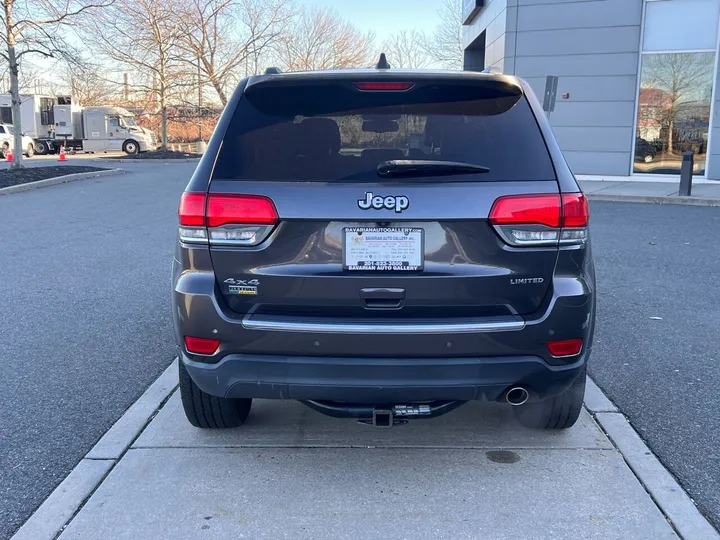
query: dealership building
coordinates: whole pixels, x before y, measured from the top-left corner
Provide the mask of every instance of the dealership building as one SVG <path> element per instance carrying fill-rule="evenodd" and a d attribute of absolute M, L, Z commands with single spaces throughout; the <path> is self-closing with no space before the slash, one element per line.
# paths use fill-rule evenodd
<path fill-rule="evenodd" d="M 482 70 L 490 67 L 525 78 L 547 107 L 550 123 L 569 163 L 575 174 L 606 177 L 629 176 L 639 180 L 679 174 L 683 151 L 695 152 L 695 175 L 720 181 L 720 113 L 718 88 L 718 46 L 720 14 L 720 0 L 464 0 L 463 16 L 465 70 Z"/>

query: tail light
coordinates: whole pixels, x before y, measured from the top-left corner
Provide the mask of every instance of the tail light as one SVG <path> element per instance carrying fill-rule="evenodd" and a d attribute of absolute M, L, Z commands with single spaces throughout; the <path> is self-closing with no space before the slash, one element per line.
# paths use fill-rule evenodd
<path fill-rule="evenodd" d="M 184 242 L 250 246 L 257 245 L 265 239 L 277 223 L 278 217 L 273 201 L 266 197 L 249 195 L 215 194 L 184 192 L 181 198 L 179 209 L 180 239 Z"/>
<path fill-rule="evenodd" d="M 489 216 L 489 221 L 502 238 L 509 244 L 515 246 L 531 246 L 584 244 L 587 240 L 587 231 L 589 212 L 587 201 L 582 193 L 558 195 L 525 195 L 501 197 L 495 201 Z"/>

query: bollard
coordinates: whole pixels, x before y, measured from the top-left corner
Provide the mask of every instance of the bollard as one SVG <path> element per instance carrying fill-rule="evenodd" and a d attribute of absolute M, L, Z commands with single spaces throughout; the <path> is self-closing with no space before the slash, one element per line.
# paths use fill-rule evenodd
<path fill-rule="evenodd" d="M 690 151 L 687 151 L 683 153 L 680 177 L 679 194 L 681 196 L 691 196 L 693 171 L 694 165 L 694 152 Z"/>

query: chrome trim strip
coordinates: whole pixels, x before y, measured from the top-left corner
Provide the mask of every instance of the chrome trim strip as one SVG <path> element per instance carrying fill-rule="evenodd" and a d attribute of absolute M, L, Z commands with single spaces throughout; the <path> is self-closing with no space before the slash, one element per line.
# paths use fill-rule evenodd
<path fill-rule="evenodd" d="M 419 324 L 415 323 L 407 324 L 392 324 L 332 323 L 312 323 L 287 321 L 265 320 L 247 316 L 242 320 L 242 325 L 245 329 L 252 330 L 313 333 L 362 334 L 386 334 L 395 333 L 406 334 L 425 333 L 434 334 L 457 333 L 481 333 L 511 331 L 519 331 L 525 327 L 525 322 L 520 320 L 470 323 L 462 324 Z"/>

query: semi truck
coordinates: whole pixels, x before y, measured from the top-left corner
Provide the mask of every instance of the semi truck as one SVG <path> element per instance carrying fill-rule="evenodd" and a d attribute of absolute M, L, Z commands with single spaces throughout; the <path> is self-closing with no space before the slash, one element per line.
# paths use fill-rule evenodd
<path fill-rule="evenodd" d="M 150 130 L 137 125 L 134 114 L 122 107 L 108 106 L 82 107 L 74 103 L 70 96 L 21 95 L 21 126 L 24 134 L 33 139 L 34 153 L 41 154 L 58 153 L 61 145 L 67 149 L 94 153 L 99 152 L 122 151 L 130 155 L 156 149 L 157 141 L 154 133 Z M 10 94 L 0 94 L 0 123 L 13 124 Z"/>

